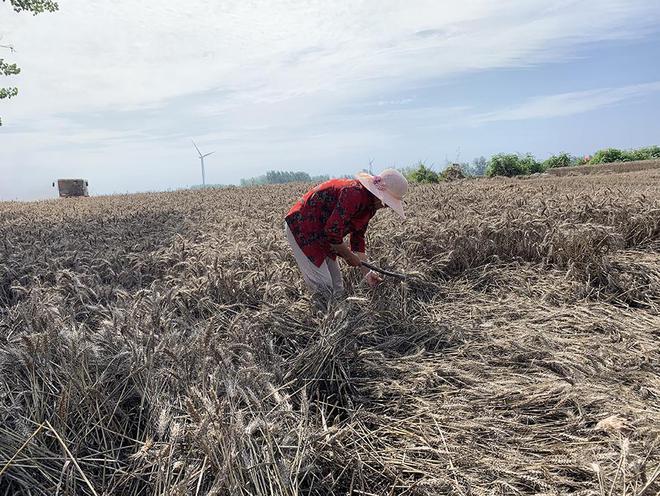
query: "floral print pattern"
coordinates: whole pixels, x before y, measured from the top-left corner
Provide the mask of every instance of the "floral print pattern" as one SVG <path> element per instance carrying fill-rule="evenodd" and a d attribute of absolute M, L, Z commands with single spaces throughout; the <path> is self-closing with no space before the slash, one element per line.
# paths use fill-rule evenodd
<path fill-rule="evenodd" d="M 344 179 L 332 179 L 313 188 L 304 195 L 302 199 L 293 206 L 285 218 L 292 233 L 303 252 L 316 266 L 321 266 L 326 257 L 336 260 L 336 256 L 329 245 L 342 243 L 345 236 L 350 234 L 351 251 L 358 252 L 365 252 L 365 234 L 370 220 L 376 212 L 375 198 L 358 180 Z"/>

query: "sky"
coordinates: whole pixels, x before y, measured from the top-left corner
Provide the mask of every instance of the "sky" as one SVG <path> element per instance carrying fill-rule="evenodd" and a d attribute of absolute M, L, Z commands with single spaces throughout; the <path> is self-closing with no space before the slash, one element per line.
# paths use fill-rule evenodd
<path fill-rule="evenodd" d="M 317 174 L 341 175 L 356 172 L 373 163 L 374 169 L 409 166 L 421 161 L 440 169 L 448 162 L 464 161 L 501 152 L 533 153 L 539 160 L 561 151 L 583 156 L 603 147 L 632 148 L 660 143 L 660 3 L 656 0 L 430 0 L 297 0 L 130 0 L 59 0 L 60 11 L 36 16 L 14 13 L 7 2 L 0 3 L 0 45 L 13 45 L 15 53 L 0 47 L 0 57 L 19 64 L 21 75 L 0 79 L 0 86 L 19 86 L 19 97 L 0 101 L 0 200 L 30 200 L 56 197 L 52 182 L 59 178 L 86 178 L 92 195 L 177 189 L 201 183 L 200 162 L 191 140 L 205 153 L 215 152 L 205 160 L 207 183 L 229 184 L 273 170 L 294 170 Z"/>

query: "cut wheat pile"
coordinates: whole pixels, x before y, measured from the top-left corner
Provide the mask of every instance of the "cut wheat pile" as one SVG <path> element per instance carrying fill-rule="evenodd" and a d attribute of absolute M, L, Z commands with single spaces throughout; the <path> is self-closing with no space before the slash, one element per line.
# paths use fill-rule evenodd
<path fill-rule="evenodd" d="M 660 170 L 610 176 L 519 180 L 479 180 L 413 188 L 408 203 L 409 220 L 402 225 L 390 211 L 377 215 L 370 229 L 371 258 L 380 265 L 413 275 L 409 283 L 390 281 L 377 290 L 367 289 L 347 270 L 348 298 L 320 311 L 308 297 L 281 230 L 283 215 L 306 185 L 196 191 L 0 205 L 0 494 L 51 495 L 353 494 L 468 495 L 529 494 L 656 495 L 660 487 Z"/>

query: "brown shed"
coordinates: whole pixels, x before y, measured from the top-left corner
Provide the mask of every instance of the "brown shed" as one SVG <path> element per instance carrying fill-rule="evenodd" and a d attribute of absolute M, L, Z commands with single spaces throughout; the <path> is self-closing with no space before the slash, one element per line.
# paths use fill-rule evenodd
<path fill-rule="evenodd" d="M 59 192 L 59 196 L 64 198 L 73 197 L 84 197 L 89 196 L 88 191 L 88 182 L 83 179 L 58 179 L 57 184 Z M 55 184 L 53 182 L 53 187 Z"/>

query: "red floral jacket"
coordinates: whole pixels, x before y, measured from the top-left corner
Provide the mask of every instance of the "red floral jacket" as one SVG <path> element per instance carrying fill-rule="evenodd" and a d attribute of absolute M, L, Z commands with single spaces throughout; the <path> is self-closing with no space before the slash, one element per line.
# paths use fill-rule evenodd
<path fill-rule="evenodd" d="M 336 260 L 336 255 L 331 251 L 330 244 L 341 244 L 345 236 L 350 233 L 350 245 L 352 252 L 365 252 L 365 234 L 369 221 L 376 212 L 375 198 L 358 180 L 344 179 L 332 179 L 321 184 L 308 191 L 299 202 L 294 205 L 286 216 L 286 221 L 295 239 L 303 252 L 316 266 L 321 266 L 327 256 Z"/>

